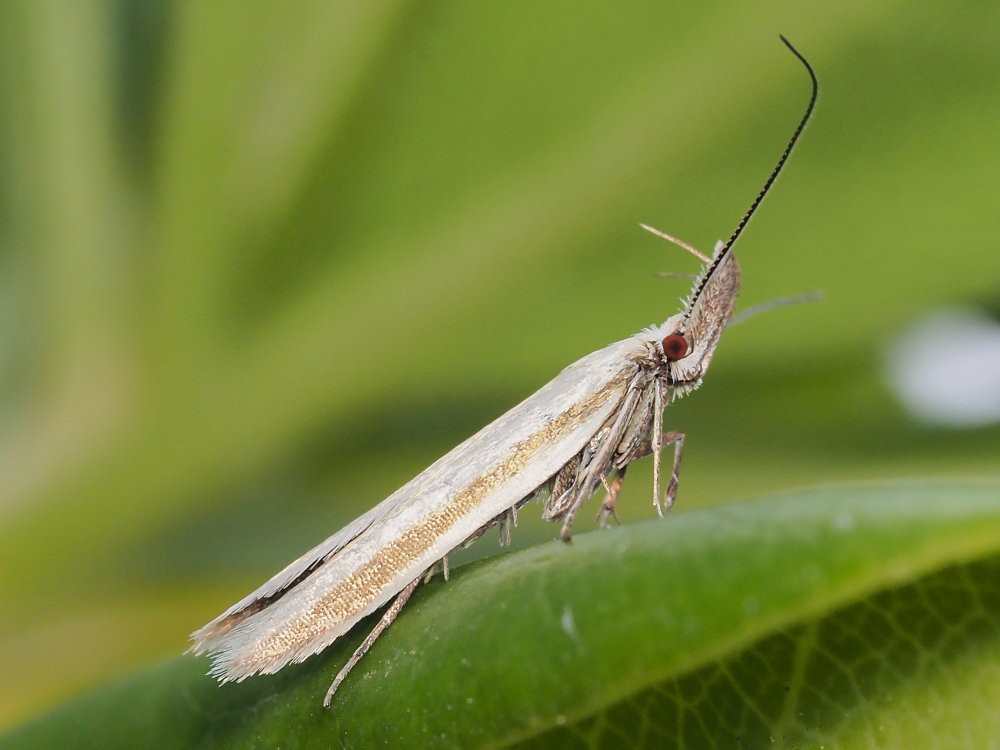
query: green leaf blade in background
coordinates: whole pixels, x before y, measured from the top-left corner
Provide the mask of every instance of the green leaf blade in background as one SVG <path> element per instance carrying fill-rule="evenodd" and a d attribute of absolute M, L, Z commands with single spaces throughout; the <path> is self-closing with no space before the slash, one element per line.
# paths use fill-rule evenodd
<path fill-rule="evenodd" d="M 303 665 L 220 688 L 200 673 L 207 661 L 189 656 L 71 703 L 8 738 L 3 747 L 24 748 L 69 743 L 76 747 L 367 747 L 380 746 L 488 748 L 511 747 L 985 747 L 1000 733 L 1000 595 L 1000 483 L 912 484 L 834 487 L 800 492 L 578 535 L 569 546 L 555 541 L 456 570 L 449 584 L 435 583 L 422 590 L 346 681 L 328 712 L 319 706 L 329 679 L 371 625 Z"/>

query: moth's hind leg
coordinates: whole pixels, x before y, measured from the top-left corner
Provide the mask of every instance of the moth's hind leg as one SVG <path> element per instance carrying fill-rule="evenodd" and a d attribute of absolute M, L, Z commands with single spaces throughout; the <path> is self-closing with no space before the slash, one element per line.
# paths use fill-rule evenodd
<path fill-rule="evenodd" d="M 334 694 L 348 674 L 366 653 L 381 634 L 396 618 L 424 576 L 420 576 L 407 585 L 398 595 L 383 615 L 375 627 L 353 654 L 348 661 L 335 677 L 326 694 L 323 703 L 324 707 L 329 707 Z"/>

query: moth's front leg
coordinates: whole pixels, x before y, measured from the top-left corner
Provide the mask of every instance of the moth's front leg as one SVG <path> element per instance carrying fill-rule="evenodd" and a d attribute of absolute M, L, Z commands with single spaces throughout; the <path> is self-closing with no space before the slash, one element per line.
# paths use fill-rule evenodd
<path fill-rule="evenodd" d="M 653 476 L 653 504 L 657 511 L 658 516 L 662 517 L 665 513 L 660 500 L 660 481 L 662 448 L 673 443 L 675 447 L 673 465 L 671 475 L 663 501 L 668 513 L 675 502 L 678 484 L 684 438 L 684 433 L 677 431 L 663 433 L 663 410 L 671 399 L 666 397 L 664 385 L 658 383 L 654 390 L 654 401 L 653 422 L 650 449 L 654 457 Z"/>
<path fill-rule="evenodd" d="M 630 462 L 654 454 L 653 505 L 660 517 L 669 512 L 675 502 L 678 486 L 685 433 L 678 431 L 672 431 L 660 434 L 660 440 L 656 441 L 656 434 L 651 438 L 636 445 L 630 453 L 620 457 L 617 463 L 618 475 L 611 487 L 615 490 L 612 508 L 617 499 L 625 469 Z M 662 448 L 674 444 L 674 459 L 670 478 L 661 504 L 660 495 L 660 481 Z"/>

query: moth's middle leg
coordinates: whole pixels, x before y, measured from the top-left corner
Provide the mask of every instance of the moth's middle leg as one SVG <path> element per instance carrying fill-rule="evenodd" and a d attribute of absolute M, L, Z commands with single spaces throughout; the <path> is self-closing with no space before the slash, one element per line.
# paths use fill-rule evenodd
<path fill-rule="evenodd" d="M 602 478 L 606 494 L 595 518 L 601 528 L 605 527 L 611 519 L 617 524 L 620 524 L 616 511 L 617 502 L 623 482 L 627 466 L 622 466 L 616 470 L 614 478 L 609 482 L 606 478 Z"/>

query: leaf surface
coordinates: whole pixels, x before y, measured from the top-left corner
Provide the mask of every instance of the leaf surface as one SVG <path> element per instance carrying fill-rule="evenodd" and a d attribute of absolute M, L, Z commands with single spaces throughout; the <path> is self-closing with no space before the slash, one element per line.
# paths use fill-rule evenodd
<path fill-rule="evenodd" d="M 373 623 L 366 623 L 322 655 L 278 674 L 220 688 L 201 674 L 208 661 L 186 656 L 86 696 L 9 736 L 4 747 L 368 747 L 379 746 L 488 748 L 509 747 L 985 747 L 1000 734 L 1000 485 L 991 483 L 842 486 L 802 491 L 577 535 L 569 546 L 555 541 L 456 569 L 450 582 L 425 585 L 343 685 L 329 711 L 320 706 L 329 679 Z"/>

